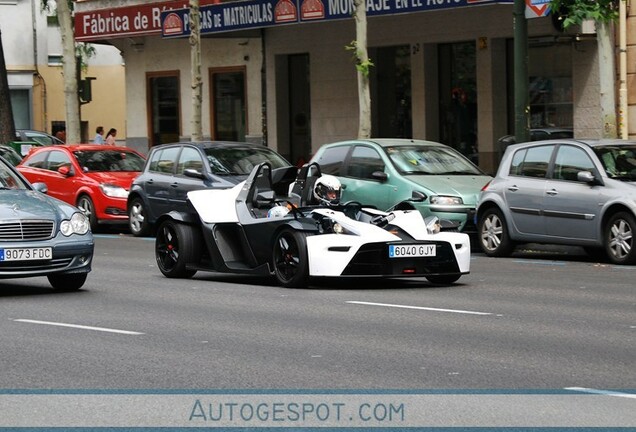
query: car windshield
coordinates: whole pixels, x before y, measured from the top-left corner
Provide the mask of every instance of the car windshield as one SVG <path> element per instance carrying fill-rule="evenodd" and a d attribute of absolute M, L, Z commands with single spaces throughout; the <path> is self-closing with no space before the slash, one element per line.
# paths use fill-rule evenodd
<path fill-rule="evenodd" d="M 78 150 L 73 152 L 79 164 L 85 172 L 128 172 L 141 171 L 144 165 L 145 161 L 141 156 L 133 152 L 125 150 Z"/>
<path fill-rule="evenodd" d="M 15 189 L 30 189 L 28 185 L 4 162 L 0 161 L 0 190 Z"/>
<path fill-rule="evenodd" d="M 608 176 L 615 179 L 627 181 L 636 181 L 636 146 L 632 145 L 621 145 L 619 146 L 605 146 L 595 147 L 594 151 L 601 161 Z"/>
<path fill-rule="evenodd" d="M 246 175 L 250 173 L 255 166 L 263 162 L 270 162 L 272 169 L 289 166 L 289 162 L 273 151 L 265 147 L 211 147 L 204 150 L 206 154 L 210 167 L 212 173 L 218 175 Z"/>
<path fill-rule="evenodd" d="M 449 147 L 429 146 L 422 145 L 418 146 L 404 146 L 386 147 L 385 150 L 391 160 L 398 170 L 404 174 L 450 175 L 482 175 L 483 173 L 473 164 L 456 151 Z"/>

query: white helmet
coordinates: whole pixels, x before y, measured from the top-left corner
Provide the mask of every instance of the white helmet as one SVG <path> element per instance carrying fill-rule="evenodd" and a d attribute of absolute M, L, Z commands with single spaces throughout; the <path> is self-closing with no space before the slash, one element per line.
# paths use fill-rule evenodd
<path fill-rule="evenodd" d="M 336 205 L 339 203 L 341 191 L 341 183 L 335 176 L 326 174 L 318 178 L 314 186 L 314 197 L 319 201 L 329 205 Z"/>

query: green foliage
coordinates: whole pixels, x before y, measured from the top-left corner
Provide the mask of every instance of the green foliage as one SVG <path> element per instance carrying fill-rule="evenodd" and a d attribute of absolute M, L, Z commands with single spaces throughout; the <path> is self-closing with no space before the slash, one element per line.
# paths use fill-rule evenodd
<path fill-rule="evenodd" d="M 363 60 L 357 47 L 357 41 L 353 40 L 350 44 L 345 46 L 345 49 L 353 52 L 353 59 L 356 64 L 356 69 L 366 77 L 368 77 L 370 72 L 370 68 L 374 66 L 373 62 L 369 59 Z"/>
<path fill-rule="evenodd" d="M 558 11 L 558 13 L 564 16 L 563 27 L 566 28 L 574 24 L 579 25 L 585 20 L 591 19 L 597 22 L 606 23 L 614 21 L 618 18 L 619 1 L 627 1 L 625 0 L 551 0 L 550 5 L 552 11 Z"/>

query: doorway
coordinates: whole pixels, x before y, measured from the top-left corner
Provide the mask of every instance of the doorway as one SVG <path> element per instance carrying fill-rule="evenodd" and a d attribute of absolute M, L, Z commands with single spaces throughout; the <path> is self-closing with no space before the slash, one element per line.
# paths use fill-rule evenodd
<path fill-rule="evenodd" d="M 371 68 L 370 79 L 372 110 L 372 136 L 380 138 L 412 138 L 411 80 L 411 62 L 410 47 L 406 45 L 375 48 L 369 48 L 369 55 L 375 66 Z"/>
<path fill-rule="evenodd" d="M 477 94 L 476 71 L 476 47 L 474 41 L 445 44 L 438 45 L 439 65 L 439 83 L 440 141 L 456 149 L 476 162 L 477 152 Z"/>
<path fill-rule="evenodd" d="M 148 112 L 150 117 L 148 122 L 149 126 L 150 147 L 165 143 L 178 142 L 181 130 L 180 125 L 179 75 L 179 71 L 170 71 L 172 72 L 149 73 L 147 75 Z"/>
<path fill-rule="evenodd" d="M 214 140 L 233 141 L 245 141 L 247 119 L 246 90 L 245 67 L 231 67 L 229 68 L 216 68 L 210 70 L 211 96 L 211 135 Z"/>
<path fill-rule="evenodd" d="M 311 158 L 311 131 L 310 126 L 311 122 L 310 87 L 310 77 L 309 54 L 297 54 L 288 56 L 289 96 L 290 162 L 300 166 Z"/>

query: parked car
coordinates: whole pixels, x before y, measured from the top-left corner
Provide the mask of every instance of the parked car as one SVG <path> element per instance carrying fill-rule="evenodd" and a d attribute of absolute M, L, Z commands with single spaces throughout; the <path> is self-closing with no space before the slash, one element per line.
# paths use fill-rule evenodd
<path fill-rule="evenodd" d="M 319 164 L 323 174 L 337 175 L 343 186 L 343 201 L 354 200 L 386 211 L 397 203 L 414 198 L 413 204 L 425 217 L 433 215 L 454 222 L 459 230 L 466 232 L 475 232 L 473 218 L 478 195 L 481 189 L 491 178 L 456 150 L 446 145 L 430 141 L 403 139 L 368 139 L 346 141 L 323 145 L 312 158 L 310 162 Z"/>
<path fill-rule="evenodd" d="M 49 195 L 73 205 L 77 205 L 88 216 L 92 230 L 96 230 L 100 224 L 128 224 L 127 199 L 132 181 L 140 172 L 145 162 L 144 156 L 127 147 L 98 145 L 65 145 L 34 148 L 17 168 L 30 182 L 44 182 L 47 186 Z"/>
<path fill-rule="evenodd" d="M 508 256 L 514 249 L 515 244 L 523 242 L 546 243 L 583 246 L 594 257 L 608 258 L 614 264 L 636 264 L 635 232 L 636 234 L 636 141 L 610 140 L 573 140 L 563 139 L 511 145 L 506 151 L 496 176 L 483 190 L 480 196 L 477 212 L 478 237 L 481 248 L 488 256 Z"/>
<path fill-rule="evenodd" d="M 45 132 L 33 130 L 22 129 L 18 129 L 16 132 L 16 141 L 22 141 L 35 142 L 41 145 L 57 145 L 64 144 L 64 142 L 56 137 Z"/>
<path fill-rule="evenodd" d="M 253 167 L 262 162 L 269 162 L 274 169 L 292 165 L 276 152 L 262 145 L 234 142 L 208 141 L 210 142 L 184 142 L 159 145 L 151 149 L 141 175 L 133 182 L 127 204 L 130 232 L 137 237 L 149 234 L 158 217 L 172 210 L 186 212 L 186 193 L 192 190 L 212 188 L 221 189 L 230 188 L 246 179 Z"/>
<path fill-rule="evenodd" d="M 155 245 L 156 261 L 160 271 L 168 278 L 190 278 L 199 270 L 206 271 L 274 276 L 280 285 L 287 287 L 306 287 L 311 277 L 336 278 L 382 277 L 386 278 L 409 277 L 425 277 L 434 283 L 451 284 L 470 271 L 470 241 L 468 235 L 455 232 L 440 232 L 435 218 L 427 223 L 418 211 L 408 210 L 385 212 L 353 202 L 342 204 L 338 200 L 339 184 L 334 187 L 319 177 L 312 190 L 324 200 L 320 205 L 304 207 L 288 206 L 287 198 L 275 192 L 287 190 L 296 172 L 295 166 L 272 169 L 267 161 L 255 166 L 248 178 L 230 189 L 207 189 L 188 192 L 187 199 L 196 213 L 194 218 L 174 211 L 160 217 Z M 282 212 L 273 212 L 277 209 L 288 209 Z M 295 183 L 310 184 L 307 180 Z"/>
<path fill-rule="evenodd" d="M 530 128 L 530 141 L 537 141 L 555 139 L 574 138 L 574 132 L 572 128 L 560 127 L 544 127 L 542 128 Z M 497 143 L 498 147 L 499 157 L 503 154 L 508 146 L 516 143 L 516 138 L 514 134 L 506 135 L 498 139 Z"/>
<path fill-rule="evenodd" d="M 94 242 L 86 216 L 75 207 L 45 195 L 46 185 L 39 183 L 31 184 L 12 166 L 0 157 L 0 279 L 46 276 L 55 290 L 77 290 L 83 286 L 91 269 Z"/>
<path fill-rule="evenodd" d="M 0 145 L 0 155 L 8 161 L 11 165 L 15 166 L 19 164 L 23 157 L 10 146 L 4 145 Z"/>

